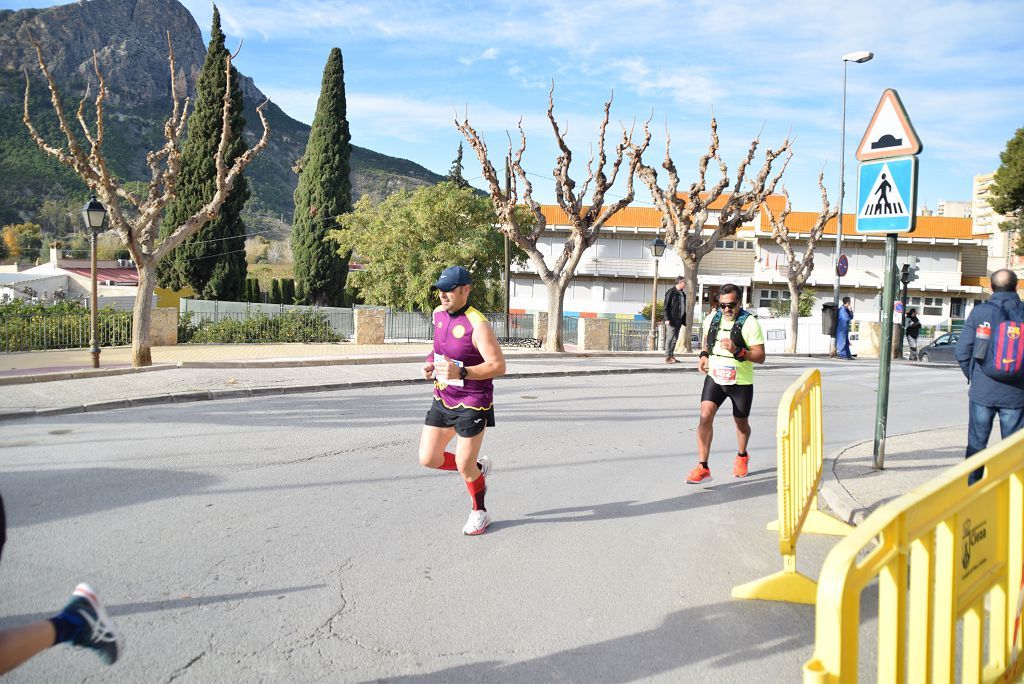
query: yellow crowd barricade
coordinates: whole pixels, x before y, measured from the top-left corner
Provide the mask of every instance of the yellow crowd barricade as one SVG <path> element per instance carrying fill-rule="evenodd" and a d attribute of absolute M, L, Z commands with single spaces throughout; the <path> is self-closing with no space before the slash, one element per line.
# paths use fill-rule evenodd
<path fill-rule="evenodd" d="M 819 511 L 817 505 L 817 493 L 822 478 L 823 460 L 823 437 L 821 379 L 820 370 L 813 369 L 807 371 L 787 389 L 780 402 L 777 421 L 777 458 L 778 520 L 768 525 L 769 530 L 778 529 L 780 553 L 783 557 L 784 570 L 755 581 L 734 587 L 731 594 L 735 598 L 770 600 L 814 604 L 818 584 L 796 570 L 796 543 L 801 532 L 837 535 L 847 535 L 852 527 Z"/>
<path fill-rule="evenodd" d="M 817 600 L 815 652 L 804 668 L 804 684 L 857 682 L 869 679 L 880 682 L 1017 682 L 1024 674 L 1021 634 L 1022 582 L 1024 578 L 1024 430 L 872 513 L 828 554 L 821 574 Z M 872 673 L 871 663 L 860 663 L 859 649 L 862 591 L 877 578 L 878 639 L 877 671 Z M 967 486 L 968 474 L 983 464 L 985 476 L 973 486 Z"/>

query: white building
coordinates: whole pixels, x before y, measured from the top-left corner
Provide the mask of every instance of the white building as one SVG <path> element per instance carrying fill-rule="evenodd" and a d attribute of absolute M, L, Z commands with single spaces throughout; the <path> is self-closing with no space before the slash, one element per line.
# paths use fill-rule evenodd
<path fill-rule="evenodd" d="M 1015 243 L 1013 236 L 999 229 L 999 223 L 1009 217 L 995 213 L 989 202 L 991 187 L 994 182 L 994 173 L 975 175 L 973 181 L 972 206 L 973 229 L 976 234 L 991 236 L 988 242 L 988 270 L 992 272 L 1001 268 L 1011 268 L 1024 276 L 1024 257 L 1016 256 L 1014 252 Z"/>
<path fill-rule="evenodd" d="M 65 299 L 78 300 L 89 307 L 91 288 L 91 265 L 88 259 L 69 259 L 62 256 L 59 249 L 51 248 L 50 261 L 21 271 L 0 273 L 0 297 L 5 295 L 12 299 L 51 299 L 58 290 Z M 98 260 L 97 265 L 97 289 L 98 309 L 113 308 L 120 310 L 132 310 L 138 289 L 138 271 L 132 263 L 122 260 Z"/>
<path fill-rule="evenodd" d="M 915 233 L 899 238 L 898 264 L 903 264 L 911 254 L 919 258 L 919 279 L 909 286 L 909 306 L 917 308 L 924 325 L 934 325 L 965 317 L 974 304 L 987 298 L 988 270 L 987 256 L 992 234 L 975 233 L 971 219 L 934 216 L 918 216 Z M 652 298 L 654 262 L 647 245 L 661 232 L 661 214 L 654 208 L 630 207 L 611 217 L 595 246 L 585 252 L 564 300 L 564 315 L 636 318 Z M 698 275 L 700 310 L 706 310 L 722 284 L 729 282 L 741 287 L 743 306 L 767 317 L 771 301 L 789 299 L 786 280 L 779 269 L 785 265 L 784 251 L 773 241 L 767 215 L 762 212 L 749 224 L 742 226 L 736 235 L 724 240 L 702 261 Z M 855 216 L 845 214 L 843 253 L 849 258 L 850 270 L 842 281 L 842 295 L 851 296 L 858 319 L 878 319 L 885 237 L 854 235 Z M 529 262 L 512 273 L 511 309 L 522 312 L 546 311 L 548 291 Z M 815 256 L 815 269 L 809 281 L 820 304 L 831 301 L 834 282 L 833 260 L 835 220 L 831 221 Z M 543 207 L 550 230 L 539 243 L 541 254 L 552 261 L 561 251 L 568 228 L 565 215 L 558 206 Z M 684 270 L 682 262 L 670 246 L 660 261 L 657 300 L 662 301 L 665 291 Z M 799 255 L 818 212 L 792 212 L 787 220 Z M 780 213 L 786 199 L 773 195 L 767 202 L 776 214 Z M 706 233 L 710 234 L 717 212 L 711 210 Z"/>

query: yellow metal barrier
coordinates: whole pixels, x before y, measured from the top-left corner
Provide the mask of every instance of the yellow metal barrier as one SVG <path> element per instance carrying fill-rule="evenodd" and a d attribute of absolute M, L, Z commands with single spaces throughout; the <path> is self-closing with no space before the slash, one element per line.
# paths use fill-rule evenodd
<path fill-rule="evenodd" d="M 880 682 L 1017 682 L 1024 673 L 1020 627 L 1024 565 L 1024 435 L 1022 431 L 876 511 L 831 551 L 823 566 L 817 600 L 815 653 L 804 667 L 804 684 L 856 682 L 868 678 Z M 866 664 L 859 665 L 861 593 L 878 577 L 878 640 L 877 671 L 873 676 Z M 968 473 L 983 464 L 986 469 L 983 479 L 973 486 L 967 486 Z"/>
<path fill-rule="evenodd" d="M 735 598 L 770 600 L 814 604 L 818 584 L 796 570 L 796 543 L 801 532 L 838 535 L 847 535 L 852 527 L 821 512 L 817 507 L 817 492 L 821 481 L 823 462 L 823 438 L 821 376 L 817 368 L 807 371 L 787 389 L 780 402 L 777 421 L 777 454 L 778 520 L 768 525 L 768 529 L 778 529 L 780 550 L 785 565 L 782 571 L 734 588 L 731 595 Z"/>

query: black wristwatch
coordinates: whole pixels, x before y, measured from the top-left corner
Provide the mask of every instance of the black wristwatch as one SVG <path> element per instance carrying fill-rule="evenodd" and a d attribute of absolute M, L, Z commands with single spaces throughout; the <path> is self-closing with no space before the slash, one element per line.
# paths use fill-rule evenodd
<path fill-rule="evenodd" d="M 465 366 L 460 366 L 459 376 L 461 380 L 465 380 L 467 378 L 468 372 L 468 368 Z"/>

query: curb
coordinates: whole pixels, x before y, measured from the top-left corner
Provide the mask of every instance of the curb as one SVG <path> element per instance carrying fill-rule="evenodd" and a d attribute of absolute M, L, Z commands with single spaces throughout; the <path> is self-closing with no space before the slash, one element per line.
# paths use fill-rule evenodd
<path fill-rule="evenodd" d="M 17 375 L 0 377 L 0 386 L 37 383 L 99 377 L 106 377 L 175 369 L 177 364 L 156 364 L 147 367 L 135 368 L 123 368 L 89 369 L 52 372 L 48 373 Z"/>
<path fill-rule="evenodd" d="M 87 412 L 91 413 L 102 411 L 214 400 L 240 399 L 282 395 L 327 392 L 421 384 L 427 381 L 417 378 L 402 378 L 391 380 L 359 381 L 234 389 L 203 390 L 96 402 L 92 403 L 39 409 L 22 409 L 0 412 L 0 421 L 39 417 L 47 417 Z M 525 379 L 547 377 L 581 377 L 601 375 L 627 375 L 649 373 L 697 373 L 697 368 L 652 366 L 648 368 L 599 369 L 586 369 L 559 371 L 530 371 L 506 374 L 503 378 L 514 379 Z"/>
<path fill-rule="evenodd" d="M 819 490 L 819 494 L 828 508 L 841 520 L 855 526 L 865 519 L 870 512 L 845 489 L 835 473 L 836 462 L 848 451 L 868 442 L 873 442 L 873 438 L 869 440 L 862 440 L 845 446 L 837 450 L 827 457 L 823 466 L 823 477 Z"/>
<path fill-rule="evenodd" d="M 423 354 L 403 354 L 390 356 L 306 357 L 242 360 L 206 361 L 185 361 L 157 364 L 148 367 L 68 370 L 43 373 L 0 376 L 0 386 L 4 386 L 121 375 L 179 368 L 190 369 L 236 369 L 291 368 L 325 366 L 389 364 L 396 363 L 417 363 L 423 360 Z M 662 352 L 639 351 L 609 352 L 537 352 L 506 350 L 506 357 L 541 359 L 550 358 L 661 358 Z M 679 354 L 683 356 L 697 356 L 694 354 Z"/>

